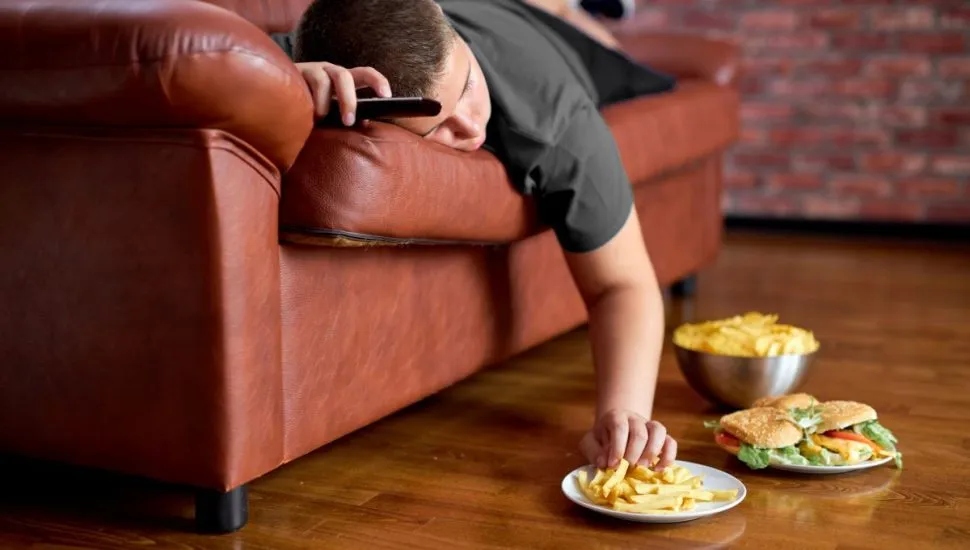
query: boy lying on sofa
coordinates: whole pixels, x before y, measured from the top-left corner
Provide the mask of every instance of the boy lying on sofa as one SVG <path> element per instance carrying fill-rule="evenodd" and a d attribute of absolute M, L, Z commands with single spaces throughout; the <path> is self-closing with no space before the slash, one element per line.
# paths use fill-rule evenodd
<path fill-rule="evenodd" d="M 579 444 L 589 462 L 602 468 L 618 465 L 620 458 L 661 468 L 673 462 L 678 447 L 661 423 L 651 419 L 664 324 L 662 296 L 642 236 L 629 182 L 611 133 L 598 110 L 606 104 L 673 89 L 674 80 L 635 63 L 618 51 L 608 32 L 566 0 L 318 0 L 310 4 L 294 34 L 274 37 L 298 65 L 313 94 L 318 116 L 325 116 L 335 95 L 344 125 L 355 124 L 356 88 L 371 87 L 381 96 L 421 96 L 435 99 L 443 105 L 439 116 L 388 121 L 436 143 L 464 151 L 486 148 L 501 160 L 518 192 L 534 196 L 541 222 L 554 230 L 587 308 L 597 383 L 595 422 Z"/>

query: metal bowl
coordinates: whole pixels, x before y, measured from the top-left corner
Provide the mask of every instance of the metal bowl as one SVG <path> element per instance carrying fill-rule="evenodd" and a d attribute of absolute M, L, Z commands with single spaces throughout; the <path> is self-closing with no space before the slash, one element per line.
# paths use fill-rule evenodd
<path fill-rule="evenodd" d="M 678 364 L 689 385 L 701 395 L 713 403 L 736 408 L 746 408 L 759 398 L 795 392 L 803 385 L 808 376 L 815 353 L 766 357 L 739 357 L 720 355 L 686 349 L 674 344 Z"/>

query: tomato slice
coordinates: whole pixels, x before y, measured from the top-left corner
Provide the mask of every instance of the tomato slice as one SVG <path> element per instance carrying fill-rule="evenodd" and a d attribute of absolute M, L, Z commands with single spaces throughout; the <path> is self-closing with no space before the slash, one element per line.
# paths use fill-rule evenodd
<path fill-rule="evenodd" d="M 740 447 L 740 441 L 735 437 L 727 433 L 722 431 L 715 434 L 715 440 L 718 444 L 723 446 L 732 448 L 736 448 Z"/>
<path fill-rule="evenodd" d="M 825 436 L 835 438 L 849 440 L 859 442 L 870 446 L 874 452 L 878 452 L 883 449 L 875 443 L 861 434 L 851 431 L 829 431 L 824 434 Z"/>

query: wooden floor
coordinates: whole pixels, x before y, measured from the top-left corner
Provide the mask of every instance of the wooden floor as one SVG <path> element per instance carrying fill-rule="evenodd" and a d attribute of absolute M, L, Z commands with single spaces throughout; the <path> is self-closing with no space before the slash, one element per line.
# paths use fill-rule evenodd
<path fill-rule="evenodd" d="M 786 548 L 970 548 L 970 248 L 954 246 L 732 235 L 716 266 L 702 274 L 696 300 L 671 304 L 671 326 L 681 319 L 724 316 L 748 310 L 772 312 L 815 331 L 825 347 L 806 389 L 823 399 L 851 398 L 871 403 L 900 438 L 907 465 L 901 473 L 889 467 L 840 477 L 810 477 L 750 471 L 715 447 L 701 422 L 717 415 L 683 383 L 669 349 L 664 353 L 655 414 L 679 441 L 682 459 L 713 465 L 742 478 L 751 493 L 741 505 L 728 513 L 677 526 L 648 526 L 624 523 L 585 512 L 565 500 L 558 487 L 563 476 L 582 461 L 573 448 L 590 420 L 593 381 L 584 331 L 577 331 L 474 378 L 260 479 L 252 485 L 251 522 L 241 533 L 209 538 L 191 534 L 191 496 L 179 490 L 140 481 L 5 458 L 0 460 L 0 548 L 462 548 Z"/>

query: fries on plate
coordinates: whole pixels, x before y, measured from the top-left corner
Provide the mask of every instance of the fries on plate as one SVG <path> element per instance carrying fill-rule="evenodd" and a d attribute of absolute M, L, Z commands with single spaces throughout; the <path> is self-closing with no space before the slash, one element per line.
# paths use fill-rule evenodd
<path fill-rule="evenodd" d="M 577 482 L 581 492 L 593 503 L 620 511 L 648 514 L 671 514 L 693 510 L 698 502 L 713 502 L 732 501 L 738 497 L 738 490 L 705 490 L 702 475 L 694 475 L 685 467 L 676 465 L 665 468 L 661 474 L 640 465 L 632 466 L 622 458 L 617 469 L 597 469 L 596 475 L 590 480 L 585 470 L 580 470 L 577 475 Z"/>

